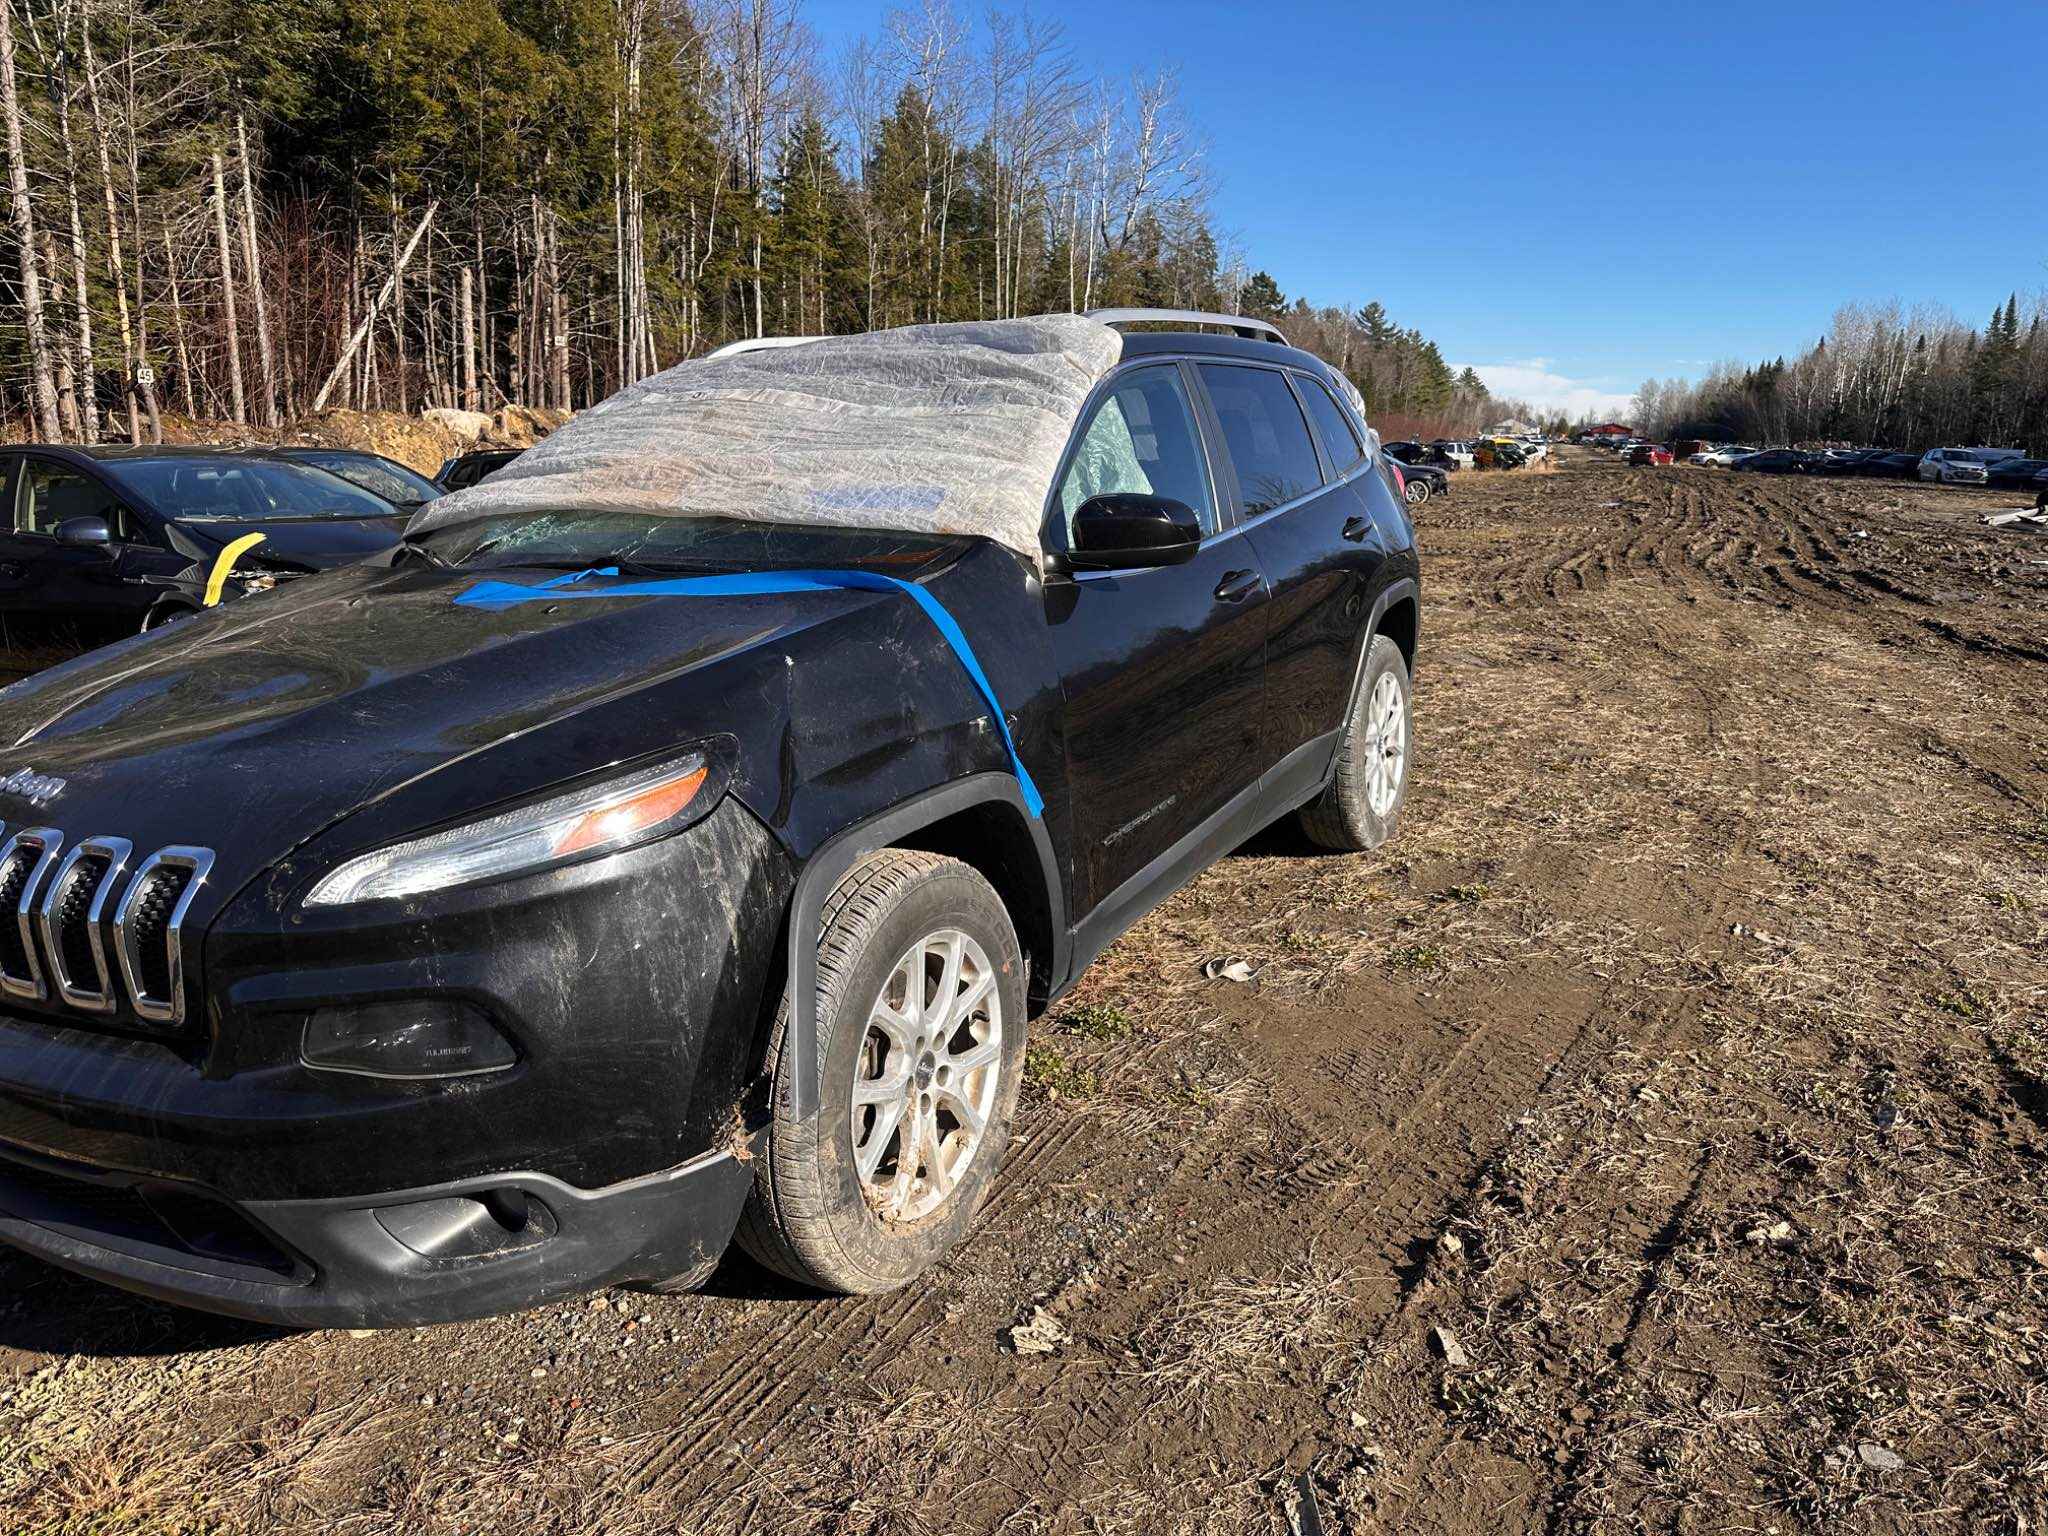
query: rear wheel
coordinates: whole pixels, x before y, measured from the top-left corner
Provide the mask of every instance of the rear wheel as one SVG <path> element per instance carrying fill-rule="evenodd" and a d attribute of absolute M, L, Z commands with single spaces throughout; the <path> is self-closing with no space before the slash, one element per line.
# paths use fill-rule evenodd
<path fill-rule="evenodd" d="M 1412 723 L 1408 669 L 1398 646 L 1384 635 L 1374 637 L 1339 741 L 1332 780 L 1322 793 L 1298 813 L 1305 833 L 1320 846 L 1340 850 L 1367 850 L 1379 847 L 1397 831 L 1407 786 Z"/>
<path fill-rule="evenodd" d="M 1004 1153 L 1021 1080 L 1026 1006 L 1023 959 L 1012 923 L 994 889 L 968 864 L 926 853 L 887 848 L 856 864 L 826 902 L 818 953 L 819 1111 L 802 1121 L 788 1115 L 787 994 L 777 1016 L 774 1051 L 776 1111 L 755 1167 L 755 1185 L 737 1236 L 748 1252 L 765 1265 L 803 1283 L 852 1294 L 901 1287 L 962 1241 Z"/>
<path fill-rule="evenodd" d="M 1419 477 L 1410 477 L 1405 480 L 1404 493 L 1407 504 L 1411 506 L 1420 506 L 1428 500 L 1431 494 L 1431 487 L 1427 481 Z"/>

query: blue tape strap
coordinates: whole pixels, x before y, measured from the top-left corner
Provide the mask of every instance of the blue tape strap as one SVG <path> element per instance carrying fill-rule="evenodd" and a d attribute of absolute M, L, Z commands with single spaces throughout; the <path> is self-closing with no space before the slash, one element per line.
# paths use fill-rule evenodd
<path fill-rule="evenodd" d="M 745 596 L 833 590 L 897 591 L 911 597 L 947 643 L 976 690 L 989 706 L 1031 816 L 1042 817 L 1043 799 L 1019 755 L 1002 706 L 966 635 L 945 607 L 923 586 L 885 575 L 857 570 L 822 570 L 736 573 L 708 576 L 607 581 L 603 586 L 580 586 L 587 579 L 617 576 L 617 567 L 602 567 L 560 576 L 535 586 L 491 580 L 478 582 L 454 598 L 457 605 L 497 609 L 535 601 L 642 596 Z"/>

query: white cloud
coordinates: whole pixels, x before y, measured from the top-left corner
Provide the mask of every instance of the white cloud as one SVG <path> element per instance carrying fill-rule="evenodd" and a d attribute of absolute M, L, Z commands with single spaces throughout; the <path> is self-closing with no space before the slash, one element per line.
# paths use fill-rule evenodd
<path fill-rule="evenodd" d="M 1589 416 L 1620 419 L 1631 408 L 1634 392 L 1616 393 L 1594 381 L 1574 379 L 1553 371 L 1553 360 L 1545 356 L 1494 363 L 1469 364 L 1495 396 L 1524 401 L 1541 412 L 1559 412 L 1573 419 Z M 1453 363 L 1454 370 L 1462 370 L 1467 364 Z"/>

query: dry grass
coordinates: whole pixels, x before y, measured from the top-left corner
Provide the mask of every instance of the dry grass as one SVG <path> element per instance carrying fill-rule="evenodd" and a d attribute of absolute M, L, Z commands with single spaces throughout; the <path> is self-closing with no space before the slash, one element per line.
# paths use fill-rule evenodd
<path fill-rule="evenodd" d="M 1181 1295 L 1138 1334 L 1133 1343 L 1132 1368 L 1175 1404 L 1197 1403 L 1210 1396 L 1226 1397 L 1287 1376 L 1320 1378 L 1345 1338 L 1352 1302 L 1345 1274 L 1311 1256 L 1286 1263 L 1272 1272 L 1250 1272 L 1225 1277 L 1198 1293 Z"/>

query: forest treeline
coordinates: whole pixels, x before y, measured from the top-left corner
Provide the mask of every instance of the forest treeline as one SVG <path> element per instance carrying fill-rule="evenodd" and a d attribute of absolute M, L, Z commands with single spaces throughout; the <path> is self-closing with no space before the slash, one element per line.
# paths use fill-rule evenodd
<path fill-rule="evenodd" d="M 2039 298 L 2024 312 L 2017 293 L 1996 309 L 1981 331 L 1936 308 L 1902 312 L 1898 306 L 1848 306 L 1838 311 L 1827 334 L 1804 354 L 1752 366 L 1724 363 L 1698 382 L 1649 380 L 1637 394 L 1635 409 L 1639 429 L 1656 436 L 1765 444 L 1881 446 L 1907 452 L 1947 446 L 2011 447 L 2048 455 L 2048 327 Z"/>
<path fill-rule="evenodd" d="M 995 9 L 969 23 L 944 0 L 886 13 L 871 36 L 829 53 L 784 0 L 0 0 L 0 114 L 5 118 L 9 213 L 0 247 L 0 410 L 47 438 L 155 437 L 163 411 L 270 424 L 323 408 L 582 407 L 649 373 L 734 339 L 1129 305 L 1212 308 L 1272 319 L 1354 378 L 1377 417 L 1467 432 L 1507 407 L 1375 303 L 1341 310 L 1293 300 L 1214 229 L 1203 139 L 1179 100 L 1173 75 L 1078 59 L 1055 24 Z"/>

